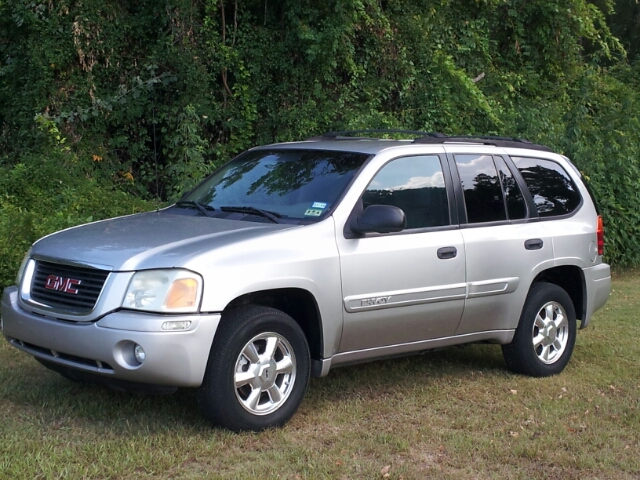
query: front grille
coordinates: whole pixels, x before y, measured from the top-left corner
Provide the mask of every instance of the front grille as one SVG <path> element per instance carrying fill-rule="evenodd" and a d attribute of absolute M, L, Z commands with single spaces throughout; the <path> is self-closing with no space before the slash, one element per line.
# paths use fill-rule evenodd
<path fill-rule="evenodd" d="M 41 261 L 37 261 L 31 287 L 31 299 L 39 303 L 60 311 L 78 314 L 88 313 L 94 308 L 109 272 L 91 268 L 72 266 Z"/>

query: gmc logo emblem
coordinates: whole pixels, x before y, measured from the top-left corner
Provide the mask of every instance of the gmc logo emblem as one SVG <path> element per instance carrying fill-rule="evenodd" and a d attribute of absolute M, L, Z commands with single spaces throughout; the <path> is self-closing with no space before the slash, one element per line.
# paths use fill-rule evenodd
<path fill-rule="evenodd" d="M 81 284 L 81 281 L 79 280 L 69 278 L 65 278 L 53 275 L 49 275 L 46 280 L 45 285 L 46 289 L 54 290 L 64 292 L 70 294 L 78 294 L 78 289 L 74 287 Z"/>

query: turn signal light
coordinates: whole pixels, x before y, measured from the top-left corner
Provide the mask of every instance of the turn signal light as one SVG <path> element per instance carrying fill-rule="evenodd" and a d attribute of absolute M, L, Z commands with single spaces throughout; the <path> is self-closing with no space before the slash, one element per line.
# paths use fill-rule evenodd
<path fill-rule="evenodd" d="M 195 279 L 189 278 L 183 278 L 174 281 L 170 288 L 165 301 L 165 305 L 169 310 L 195 306 L 198 289 L 198 284 Z"/>

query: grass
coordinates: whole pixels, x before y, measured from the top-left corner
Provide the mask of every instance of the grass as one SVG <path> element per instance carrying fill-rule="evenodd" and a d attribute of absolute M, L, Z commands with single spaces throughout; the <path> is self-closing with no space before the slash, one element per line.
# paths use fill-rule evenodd
<path fill-rule="evenodd" d="M 562 375 L 540 380 L 509 374 L 498 346 L 480 345 L 449 349 L 424 355 L 336 369 L 323 379 L 313 379 L 299 412 L 285 428 L 258 433 L 234 434 L 210 427 L 199 415 L 193 391 L 185 390 L 169 396 L 141 396 L 72 383 L 46 369 L 5 342 L 0 342 L 0 479 L 55 478 L 277 478 L 296 479 L 319 478 L 489 479 L 493 478 L 640 479 L 640 317 L 640 275 L 630 272 L 615 277 L 613 292 L 607 305 L 597 313 L 589 329 L 579 331 L 574 357 Z"/>

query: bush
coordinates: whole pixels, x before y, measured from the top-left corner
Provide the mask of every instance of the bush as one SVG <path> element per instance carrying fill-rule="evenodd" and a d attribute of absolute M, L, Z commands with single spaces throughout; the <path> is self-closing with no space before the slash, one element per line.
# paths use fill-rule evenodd
<path fill-rule="evenodd" d="M 571 157 L 591 182 L 604 211 L 607 231 L 607 259 L 620 266 L 640 263 L 638 183 L 640 179 L 638 124 L 640 117 L 639 68 L 627 65 L 622 44 L 612 35 L 606 22 L 613 12 L 613 0 L 468 0 L 440 2 L 425 0 L 284 0 L 280 2 L 223 0 L 108 1 L 100 0 L 43 2 L 0 0 L 0 166 L 6 174 L 1 223 L 7 231 L 31 229 L 24 205 L 50 213 L 49 227 L 68 225 L 107 214 L 114 202 L 137 205 L 135 197 L 173 199 L 218 165 L 255 144 L 303 139 L 325 131 L 358 128 L 402 128 L 456 134 L 492 134 L 517 136 L 547 144 Z M 65 177 L 60 184 L 51 183 L 44 174 L 34 180 L 39 187 L 17 187 L 36 167 Z M 93 213 L 88 204 L 92 194 L 99 197 Z M 34 114 L 45 134 L 34 127 Z"/>
<path fill-rule="evenodd" d="M 129 214 L 153 208 L 153 204 L 116 188 L 113 184 L 102 183 L 86 175 L 88 170 L 73 154 L 52 148 L 49 155 L 32 154 L 23 158 L 22 162 L 14 166 L 0 168 L 0 289 L 12 284 L 23 256 L 33 242 L 45 235 L 72 226 L 115 216 Z"/>

